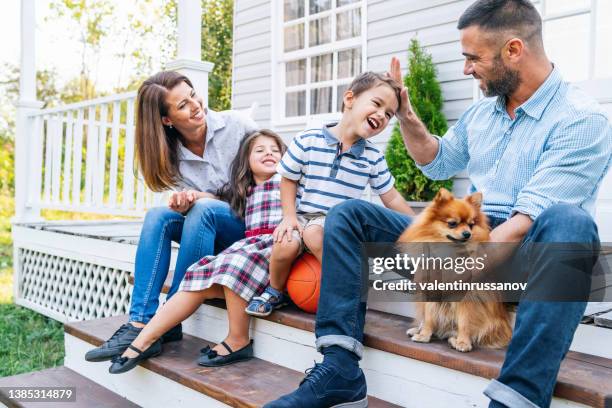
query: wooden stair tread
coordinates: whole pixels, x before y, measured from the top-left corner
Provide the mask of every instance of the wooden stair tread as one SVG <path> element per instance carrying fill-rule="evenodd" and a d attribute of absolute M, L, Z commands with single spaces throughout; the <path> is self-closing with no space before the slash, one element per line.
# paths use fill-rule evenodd
<path fill-rule="evenodd" d="M 436 339 L 429 343 L 415 343 L 405 334 L 407 329 L 415 325 L 414 319 L 373 310 L 367 310 L 364 345 L 380 350 L 486 378 L 496 378 L 503 364 L 506 350 L 477 349 L 467 353 L 462 353 L 450 348 L 446 342 Z M 570 351 L 562 362 L 554 392 L 555 396 L 595 407 L 612 407 L 612 359 Z M 315 316 L 302 311 L 293 306 L 289 306 L 276 311 L 263 319 L 299 329 L 314 332 Z M 206 305 L 225 308 L 225 303 L 221 300 L 205 301 Z M 171 278 L 169 273 L 167 284 Z M 169 288 L 166 284 L 164 290 Z"/>
<path fill-rule="evenodd" d="M 413 319 L 374 310 L 367 310 L 364 340 L 364 345 L 380 350 L 464 372 L 486 378 L 497 378 L 504 360 L 506 350 L 477 349 L 467 353 L 461 353 L 449 347 L 446 341 L 435 339 L 428 343 L 415 343 L 405 334 L 407 329 L 415 325 Z M 561 365 L 554 394 L 558 397 L 593 406 L 608 407 L 612 402 L 612 360 L 605 358 L 577 352 L 569 351 Z M 276 311 L 263 319 L 296 328 L 314 332 L 315 316 L 302 311 L 293 306 L 288 306 Z M 208 305 L 225 308 L 224 301 L 220 300 L 206 301 Z"/>
<path fill-rule="evenodd" d="M 76 387 L 76 401 L 52 402 L 21 402 L 8 399 L 8 392 L 6 388 L 0 388 L 0 402 L 11 408 L 15 407 L 34 408 L 38 407 L 77 408 L 104 407 L 111 408 L 137 407 L 139 406 L 105 388 L 87 378 L 64 366 L 60 366 L 39 371 L 0 378 L 0 387 Z"/>
<path fill-rule="evenodd" d="M 406 334 L 406 330 L 415 325 L 414 319 L 373 310 L 367 310 L 364 343 L 369 347 L 486 378 L 497 378 L 505 357 L 505 350 L 477 349 L 467 353 L 462 353 L 450 348 L 446 341 L 435 339 L 428 343 L 413 342 Z M 561 365 L 554 393 L 555 396 L 597 407 L 612 407 L 612 360 L 605 358 L 577 352 L 569 351 Z M 308 331 L 314 331 L 315 316 L 302 311 L 293 306 L 289 306 L 276 311 L 264 319 Z M 224 301 L 206 301 L 206 304 L 225 308 Z"/>
<path fill-rule="evenodd" d="M 229 405 L 237 407 L 257 407 L 294 390 L 303 377 L 302 373 L 256 358 L 251 360 L 222 367 L 210 368 L 199 366 L 196 362 L 200 354 L 199 350 L 207 345 L 214 344 L 196 337 L 184 334 L 183 340 L 164 344 L 164 352 L 160 356 L 144 361 L 141 366 Z M 64 324 L 65 332 L 97 346 L 110 337 L 118 327 L 128 319 L 126 315 L 102 319 Z M 389 408 L 398 406 L 369 396 L 369 406 L 375 408 Z"/>

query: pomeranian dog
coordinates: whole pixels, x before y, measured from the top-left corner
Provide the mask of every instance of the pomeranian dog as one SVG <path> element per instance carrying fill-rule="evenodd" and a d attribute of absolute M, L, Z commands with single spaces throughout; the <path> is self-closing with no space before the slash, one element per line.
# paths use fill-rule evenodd
<path fill-rule="evenodd" d="M 494 293 L 469 292 L 458 302 L 418 302 L 416 307 L 420 322 L 420 326 L 409 329 L 407 333 L 415 342 L 429 342 L 433 334 L 442 339 L 448 338 L 449 344 L 455 349 L 462 352 L 471 351 L 474 346 L 493 348 L 502 348 L 508 345 L 512 334 L 510 316 L 503 303 L 495 300 L 499 297 Z M 489 240 L 489 229 L 487 217 L 481 210 L 482 194 L 478 192 L 458 200 L 447 190 L 442 187 L 435 197 L 431 205 L 424 210 L 398 239 L 398 243 L 423 242 L 452 242 L 467 246 L 468 253 L 472 253 L 469 247 Z"/>

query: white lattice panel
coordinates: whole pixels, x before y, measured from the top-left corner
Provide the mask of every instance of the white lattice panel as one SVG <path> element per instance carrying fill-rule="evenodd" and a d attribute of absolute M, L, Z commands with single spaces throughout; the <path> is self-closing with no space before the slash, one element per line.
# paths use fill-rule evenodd
<path fill-rule="evenodd" d="M 17 251 L 21 268 L 19 282 L 19 288 L 20 298 L 41 308 L 43 313 L 47 311 L 54 316 L 61 315 L 67 320 L 87 320 L 123 314 L 128 313 L 130 298 L 130 287 L 128 283 L 129 271 L 112 268 L 76 259 L 72 259 L 20 247 Z"/>

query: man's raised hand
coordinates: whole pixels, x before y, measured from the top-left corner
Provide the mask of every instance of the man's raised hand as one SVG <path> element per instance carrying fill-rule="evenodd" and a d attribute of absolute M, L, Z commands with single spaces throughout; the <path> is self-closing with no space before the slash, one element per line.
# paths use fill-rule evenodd
<path fill-rule="evenodd" d="M 403 84 L 399 59 L 395 57 L 392 57 L 390 65 L 389 76 L 397 82 L 402 88 L 400 96 L 401 98 L 401 103 L 396 114 L 396 116 L 400 122 L 408 118 L 413 112 L 411 104 L 408 95 L 408 90 Z"/>

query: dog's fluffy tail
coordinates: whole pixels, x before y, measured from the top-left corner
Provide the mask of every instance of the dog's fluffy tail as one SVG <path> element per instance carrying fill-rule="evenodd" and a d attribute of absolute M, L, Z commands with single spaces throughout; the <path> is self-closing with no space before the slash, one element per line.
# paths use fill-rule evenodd
<path fill-rule="evenodd" d="M 489 313 L 489 318 L 485 321 L 486 328 L 480 331 L 481 336 L 478 340 L 478 343 L 487 348 L 495 348 L 497 349 L 506 347 L 510 342 L 512 335 L 512 329 L 509 316 L 504 304 L 502 303 L 488 303 L 486 307 L 496 309 L 490 311 L 493 313 Z"/>

